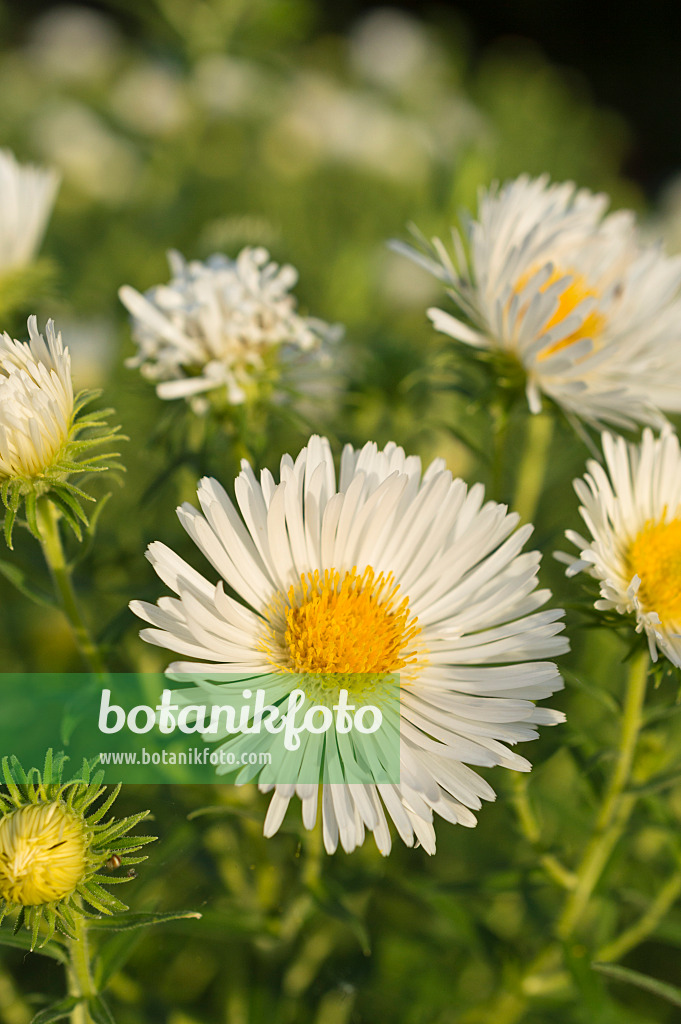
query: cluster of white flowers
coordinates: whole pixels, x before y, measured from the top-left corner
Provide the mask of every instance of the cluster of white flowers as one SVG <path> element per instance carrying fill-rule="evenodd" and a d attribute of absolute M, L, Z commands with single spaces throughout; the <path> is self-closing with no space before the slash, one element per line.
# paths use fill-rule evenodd
<path fill-rule="evenodd" d="M 282 457 L 278 482 L 267 469 L 258 481 L 247 461 L 235 483 L 237 509 L 216 479 L 202 479 L 197 492 L 201 511 L 186 503 L 177 511 L 183 526 L 221 579 L 212 583 L 159 541 L 147 553 L 158 574 L 176 596 L 130 605 L 148 624 L 142 638 L 188 658 L 167 670 L 177 677 L 268 673 L 268 698 L 281 706 L 297 684 L 330 692 L 369 676 L 399 675 L 399 781 L 357 783 L 342 750 L 307 743 L 287 765 L 297 782 L 260 778 L 260 789 L 273 792 L 264 833 L 276 833 L 294 794 L 302 800 L 304 825 L 311 829 L 321 808 L 325 848 L 354 850 L 371 830 L 382 853 L 390 852 L 390 819 L 404 842 L 435 852 L 434 814 L 471 827 L 482 801 L 495 793 L 469 766 L 499 765 L 526 772 L 531 764 L 509 748 L 563 717 L 535 703 L 563 686 L 552 658 L 567 651 L 560 610 L 544 610 L 551 593 L 536 588 L 539 552 L 522 552 L 533 527 L 518 527 L 519 517 L 455 478 L 438 459 L 427 469 L 394 444 L 344 448 L 338 482 L 329 441 L 314 435 L 296 458 Z M 639 243 L 630 213 L 605 215 L 606 199 L 572 186 L 523 178 L 483 195 L 466 244 L 455 232 L 453 260 L 437 239 L 427 255 L 401 247 L 444 281 L 458 312 L 429 311 L 435 326 L 464 344 L 511 353 L 525 372 L 530 410 L 540 411 L 542 393 L 588 424 L 663 424 L 659 439 L 647 428 L 639 447 L 605 433 L 602 439 L 607 471 L 595 460 L 575 486 L 590 539 L 568 530 L 580 558 L 564 555 L 570 576 L 585 569 L 600 582 L 598 609 L 634 616 L 655 661 L 660 652 L 681 668 L 681 449 L 662 412 L 681 411 L 681 263 Z M 172 280 L 143 294 L 125 285 L 119 295 L 132 316 L 138 354 L 128 362 L 156 384 L 161 399 L 185 398 L 206 412 L 206 393 L 223 390 L 216 404 L 239 404 L 285 373 L 283 353 L 318 354 L 339 330 L 296 312 L 294 268 L 275 264 L 264 248 L 246 248 L 233 260 L 217 255 L 202 264 L 170 253 Z M 0 475 L 6 505 L 7 481 L 36 478 L 55 466 L 73 431 L 75 408 L 68 353 L 50 320 L 43 340 L 31 316 L 28 344 L 0 337 Z M 0 267 L 31 258 L 55 190 L 54 176 L 19 167 L 11 156 L 0 153 L 0 203 L 7 204 Z M 331 753 L 346 773 L 342 782 L 308 781 L 302 768 L 324 781 Z"/>
<path fill-rule="evenodd" d="M 271 366 L 271 352 L 279 347 L 302 354 L 319 353 L 324 342 L 337 339 L 339 330 L 317 319 L 299 316 L 291 289 L 297 281 L 297 272 L 292 266 L 275 264 L 264 247 L 243 249 L 234 261 L 220 254 L 205 261 L 186 261 L 177 251 L 168 254 L 173 279 L 166 285 L 155 286 L 143 295 L 127 285 L 120 289 L 120 298 L 133 317 L 133 333 L 140 350 L 126 365 L 140 368 L 143 375 L 157 384 L 157 394 L 164 399 L 189 399 L 222 388 L 228 404 L 242 404 Z M 198 411 L 206 411 L 206 402 L 195 405 Z"/>
<path fill-rule="evenodd" d="M 26 264 L 33 259 L 42 240 L 56 195 L 59 178 L 54 170 L 28 165 L 21 165 L 9 150 L 0 150 L 0 275 Z"/>

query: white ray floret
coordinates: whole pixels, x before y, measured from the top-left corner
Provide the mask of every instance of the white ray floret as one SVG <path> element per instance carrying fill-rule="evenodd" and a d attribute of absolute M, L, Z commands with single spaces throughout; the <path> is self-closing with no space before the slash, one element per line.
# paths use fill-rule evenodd
<path fill-rule="evenodd" d="M 659 653 L 681 668 L 681 453 L 677 436 L 667 426 L 657 439 L 649 428 L 645 430 L 640 445 L 627 444 L 623 438 L 605 433 L 602 438 L 605 468 L 595 461 L 588 462 L 586 476 L 573 482 L 581 503 L 580 512 L 590 536 L 586 537 L 569 530 L 565 536 L 580 549 L 579 561 L 559 552 L 558 558 L 569 563 L 567 573 L 570 577 L 584 570 L 599 581 L 601 599 L 596 602 L 596 609 L 635 615 L 637 631 L 646 633 L 652 660 L 656 662 Z"/>
<path fill-rule="evenodd" d="M 397 672 L 400 680 L 400 774 L 397 782 L 323 784 L 278 782 L 275 775 L 261 774 L 260 788 L 274 793 L 264 827 L 267 836 L 277 831 L 293 795 L 301 797 L 304 827 L 311 828 L 321 807 L 325 848 L 354 850 L 371 830 L 383 855 L 390 851 L 389 818 L 406 844 L 420 843 L 430 854 L 435 850 L 434 814 L 471 827 L 483 799 L 494 800 L 494 791 L 468 765 L 496 765 L 527 772 L 531 764 L 512 749 L 519 742 L 536 738 L 537 726 L 561 722 L 562 714 L 534 704 L 563 687 L 559 672 L 550 659 L 568 650 L 559 610 L 542 610 L 551 593 L 536 586 L 540 554 L 521 551 L 533 528 L 518 526 L 518 516 L 484 498 L 483 489 L 454 479 L 440 459 L 422 473 L 421 461 L 390 442 L 382 451 L 370 442 L 360 450 L 344 447 L 338 484 L 329 441 L 314 435 L 296 459 L 282 457 L 279 482 L 265 469 L 259 482 L 246 461 L 235 485 L 236 507 L 216 479 L 202 479 L 198 491 L 201 512 L 186 503 L 178 511 L 182 524 L 221 578 L 214 585 L 158 541 L 150 546 L 147 557 L 174 595 L 152 604 L 134 600 L 130 608 L 149 624 L 141 637 L 189 660 L 172 663 L 170 674 L 197 673 L 217 681 L 220 673 L 269 672 L 268 699 L 284 699 L 297 672 Z M 321 757 L 322 748 L 309 741 L 306 755 Z"/>
<path fill-rule="evenodd" d="M 42 240 L 55 198 L 59 180 L 58 174 L 53 170 L 19 163 L 10 150 L 0 150 L 0 275 L 30 262 L 36 254 Z"/>
<path fill-rule="evenodd" d="M 658 247 L 640 243 L 632 212 L 622 211 L 606 215 L 607 197 L 578 188 L 572 183 L 550 184 L 546 176 L 534 179 L 523 176 L 502 186 L 481 191 L 477 219 L 470 221 L 464 238 L 453 230 L 453 254 L 436 238 L 424 253 L 396 242 L 395 247 L 420 263 L 442 280 L 455 306 L 454 314 L 435 307 L 427 311 L 436 329 L 471 347 L 504 351 L 519 361 L 525 373 L 528 403 L 533 413 L 540 411 L 542 393 L 550 397 L 567 412 L 593 424 L 604 422 L 625 426 L 640 423 L 661 424 L 661 412 L 681 411 L 681 258 L 667 258 Z"/>
<path fill-rule="evenodd" d="M 268 369 L 268 363 L 276 351 L 280 356 L 274 377 L 286 373 L 293 378 L 309 358 L 323 357 L 323 342 L 336 340 L 340 331 L 318 319 L 299 316 L 291 289 L 297 281 L 297 271 L 290 265 L 278 266 L 263 247 L 246 247 L 234 261 L 218 253 L 205 261 L 187 261 L 176 251 L 168 253 L 172 277 L 169 283 L 152 288 L 143 295 L 125 284 L 118 293 L 133 319 L 133 336 L 139 352 L 126 363 L 155 383 L 158 396 L 165 399 L 187 398 L 198 412 L 206 410 L 204 394 L 222 389 L 227 404 L 242 404 Z"/>

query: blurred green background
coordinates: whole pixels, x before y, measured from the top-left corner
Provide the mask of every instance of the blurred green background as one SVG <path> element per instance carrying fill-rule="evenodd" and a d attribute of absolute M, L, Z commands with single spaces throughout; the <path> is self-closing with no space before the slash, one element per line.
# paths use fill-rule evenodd
<path fill-rule="evenodd" d="M 181 440 L 191 418 L 122 364 L 134 352 L 117 289 L 123 282 L 142 290 L 168 279 L 165 251 L 173 246 L 192 259 L 260 243 L 298 268 L 300 309 L 346 326 L 334 400 L 304 423 L 275 411 L 264 425 L 259 462 L 274 467 L 284 450 L 297 452 L 312 429 L 326 431 L 335 443 L 394 440 L 426 460 L 442 454 L 454 472 L 490 483 L 490 426 L 477 379 L 455 365 L 451 349 L 431 331 L 423 310 L 440 296 L 437 284 L 385 246 L 388 238 L 406 238 L 408 222 L 442 237 L 491 179 L 546 172 L 611 194 L 613 206 L 635 207 L 651 236 L 663 234 L 671 250 L 681 249 L 681 185 L 674 182 L 681 137 L 670 119 L 680 88 L 670 69 L 671 40 L 661 25 L 654 47 L 643 28 L 582 4 L 442 5 L 423 9 L 324 7 L 307 0 L 112 0 L 91 7 L 0 2 L 0 142 L 25 160 L 57 166 L 63 179 L 42 252 L 52 265 L 49 285 L 0 327 L 23 339 L 27 314 L 54 318 L 72 352 L 75 385 L 103 388 L 102 405 L 114 405 L 126 436 L 122 485 L 97 481 L 98 495 L 113 490 L 93 544 L 71 548 L 79 593 L 115 669 L 161 670 L 170 657 L 142 644 L 127 604 L 133 597 L 155 600 L 162 590 L 142 552 L 159 538 L 206 571 L 173 514 L 200 474 L 209 471 L 230 487 L 237 461 L 228 436 L 197 453 Z M 111 991 L 116 1018 L 124 1024 L 258 1024 L 262 1022 L 498 1024 L 513 1020 L 504 998 L 547 938 L 559 899 L 515 825 L 504 772 L 487 773 L 501 797 L 483 810 L 475 832 L 439 823 L 437 856 L 398 847 L 384 862 L 368 840 L 361 852 L 326 858 L 302 828 L 297 807 L 274 840 L 261 838 L 265 797 L 228 787 L 128 790 L 120 804 L 128 811 L 151 806 L 160 841 L 127 893 L 134 908 L 202 910 L 204 917 L 146 935 Z M 646 906 L 665 872 L 681 819 L 681 790 L 672 785 L 649 804 L 618 851 L 580 943 L 571 948 L 565 989 L 536 997 L 522 1018 L 530 1024 L 674 1024 L 681 1012 L 653 996 L 603 980 L 588 969 L 593 950 Z M 623 647 L 602 632 L 588 632 L 573 615 L 566 690 L 552 704 L 569 711 L 569 727 L 546 732 L 531 748 L 533 798 L 540 809 L 542 850 L 558 846 L 573 861 L 585 842 L 600 780 L 616 739 L 613 697 L 621 691 Z M 3 671 L 78 671 L 81 667 L 61 613 L 23 597 L 0 575 L 0 648 Z M 563 603 L 575 599 L 549 554 L 578 519 L 569 481 L 583 469 L 586 449 L 566 434 L 558 439 L 534 540 L 548 554 L 541 577 Z M 0 983 L 0 1021 L 26 1024 L 40 1004 L 30 993 L 60 994 L 62 972 L 48 959 L 6 951 Z M 652 696 L 659 714 L 643 745 L 652 771 L 673 768 L 681 747 L 672 683 Z M 626 961 L 639 970 L 678 982 L 681 914 L 676 912 Z M 15 553 L 0 553 L 0 573 L 44 589 L 49 585 L 36 542 L 18 529 Z M 508 479 L 492 497 L 508 501 Z M 519 440 L 522 412 L 512 425 Z"/>

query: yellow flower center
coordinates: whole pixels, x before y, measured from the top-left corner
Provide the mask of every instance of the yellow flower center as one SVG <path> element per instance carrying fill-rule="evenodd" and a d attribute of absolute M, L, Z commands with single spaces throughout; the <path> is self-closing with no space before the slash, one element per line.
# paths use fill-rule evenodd
<path fill-rule="evenodd" d="M 627 564 L 630 572 L 639 576 L 642 581 L 637 595 L 645 612 L 657 612 L 663 625 L 681 623 L 681 517 L 668 522 L 647 522 L 631 544 L 627 557 Z"/>
<path fill-rule="evenodd" d="M 61 803 L 52 802 L 25 806 L 4 815 L 0 820 L 0 895 L 7 903 L 33 906 L 55 902 L 69 896 L 83 877 L 85 869 L 86 835 L 82 819 L 72 813 Z"/>
<path fill-rule="evenodd" d="M 377 574 L 368 566 L 360 576 L 355 569 L 342 575 L 333 569 L 301 575 L 300 585 L 289 589 L 286 602 L 281 594 L 278 601 L 280 628 L 272 627 L 272 639 L 278 638 L 278 655 L 269 658 L 289 672 L 321 674 L 367 674 L 396 673 L 413 666 L 417 656 L 414 641 L 420 632 L 416 618 L 410 614 L 408 598 L 397 599 L 398 586 L 392 574 Z"/>
<path fill-rule="evenodd" d="M 560 279 L 571 275 L 558 299 L 558 306 L 553 316 L 542 329 L 547 332 L 560 323 L 574 311 L 581 302 L 588 298 L 598 298 L 599 294 L 594 288 L 590 287 L 583 275 L 567 270 L 567 272 L 556 268 L 539 290 L 543 293 Z M 537 357 L 538 361 L 543 361 L 573 344 L 585 338 L 595 339 L 605 324 L 605 317 L 595 310 L 588 314 L 579 328 L 564 338 L 542 350 Z M 521 278 L 515 288 L 515 293 L 520 293 L 536 271 L 530 271 Z"/>

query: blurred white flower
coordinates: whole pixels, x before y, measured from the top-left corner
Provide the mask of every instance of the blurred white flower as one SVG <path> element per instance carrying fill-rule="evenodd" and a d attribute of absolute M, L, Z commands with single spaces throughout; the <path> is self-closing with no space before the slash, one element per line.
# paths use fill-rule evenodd
<path fill-rule="evenodd" d="M 29 263 L 35 256 L 42 240 L 54 202 L 60 178 L 55 171 L 31 165 L 20 164 L 9 150 L 0 150 L 0 274 Z"/>
<path fill-rule="evenodd" d="M 422 475 L 421 461 L 390 442 L 382 452 L 372 442 L 357 451 L 344 448 L 338 486 L 329 441 L 314 435 L 295 460 L 286 454 L 281 461 L 280 483 L 265 469 L 259 484 L 248 462 L 234 484 L 240 514 L 216 479 L 201 480 L 198 495 L 202 513 L 186 502 L 177 512 L 185 529 L 222 578 L 215 586 L 159 541 L 151 545 L 147 556 L 161 578 L 178 596 L 160 598 L 158 605 L 135 601 L 130 608 L 151 626 L 142 632 L 143 639 L 194 660 L 170 665 L 169 672 L 179 678 L 219 680 L 221 672 L 260 677 L 270 704 L 285 702 L 292 690 L 301 686 L 310 701 L 332 706 L 343 686 L 360 701 L 368 678 L 399 673 L 399 779 L 353 783 L 353 755 L 338 741 L 338 753 L 311 738 L 286 763 L 287 777 L 260 779 L 260 789 L 275 790 L 265 822 L 265 835 L 277 832 L 291 799 L 301 798 L 305 828 L 312 828 L 318 816 L 319 783 L 331 758 L 344 779 L 321 786 L 321 813 L 325 848 L 333 853 L 339 841 L 347 852 L 362 844 L 367 828 L 384 855 L 392 847 L 386 812 L 407 846 L 419 842 L 428 853 L 435 853 L 434 814 L 470 828 L 483 799 L 494 799 L 494 792 L 468 765 L 503 766 L 525 772 L 531 764 L 508 747 L 537 737 L 537 725 L 561 722 L 562 714 L 534 704 L 563 686 L 556 666 L 545 660 L 568 650 L 559 610 L 539 610 L 551 598 L 548 590 L 536 590 L 540 553 L 522 551 L 532 526 L 517 528 L 519 517 L 504 506 L 485 501 L 481 484 L 469 489 L 462 480 L 454 480 L 440 458 Z M 283 753 L 279 736 L 266 738 L 276 768 Z M 177 691 L 195 705 L 198 689 Z M 220 704 L 227 687 L 218 687 Z"/>
<path fill-rule="evenodd" d="M 597 609 L 635 615 L 637 632 L 646 631 L 653 662 L 657 660 L 658 650 L 676 666 L 681 668 L 681 452 L 677 436 L 667 427 L 658 439 L 646 428 L 640 445 L 628 445 L 623 438 L 603 434 L 603 449 L 607 470 L 593 460 L 587 464 L 588 474 L 573 483 L 581 503 L 580 513 L 592 537 L 587 539 L 570 530 L 565 536 L 581 550 L 578 562 L 563 553 L 559 558 L 570 563 L 567 574 L 571 576 L 584 570 L 599 581 L 601 598 L 595 605 Z"/>
<path fill-rule="evenodd" d="M 68 349 L 64 349 L 60 332 L 56 335 L 53 321 L 48 321 L 46 327 L 47 344 L 38 330 L 36 316 L 28 319 L 29 343 L 15 341 L 6 333 L 0 337 L 0 481 L 9 478 L 28 478 L 38 476 L 54 464 L 69 439 L 73 416 L 74 400 Z"/>
<path fill-rule="evenodd" d="M 347 88 L 324 75 L 306 72 L 300 74 L 286 95 L 280 117 L 274 122 L 266 143 L 268 154 L 282 171 L 286 170 L 285 164 L 290 163 L 290 173 L 324 161 L 333 161 L 357 167 L 383 178 L 400 182 L 425 180 L 434 150 L 433 140 L 423 119 L 393 108 L 382 96 Z"/>
<path fill-rule="evenodd" d="M 371 10 L 353 26 L 349 39 L 349 58 L 354 70 L 367 79 L 387 89 L 398 92 L 419 86 L 425 78 L 432 76 L 433 72 L 442 73 L 448 64 L 448 57 L 437 44 L 424 24 L 407 13 L 386 7 Z"/>
<path fill-rule="evenodd" d="M 248 118 L 261 113 L 272 116 L 273 99 L 280 87 L 280 82 L 269 77 L 264 68 L 254 61 L 222 54 L 211 54 L 201 58 L 195 66 L 192 88 L 199 102 L 214 116 L 228 116 Z"/>
<path fill-rule="evenodd" d="M 45 103 L 33 125 L 32 133 L 35 145 L 58 166 L 67 181 L 86 196 L 115 206 L 127 203 L 133 195 L 141 168 L 140 157 L 133 145 L 121 135 L 112 131 L 102 118 L 82 103 L 56 99 L 51 103 Z"/>
<path fill-rule="evenodd" d="M 605 421 L 623 426 L 664 421 L 659 411 L 681 412 L 681 258 L 667 258 L 658 248 L 641 244 L 632 213 L 625 210 L 605 216 L 608 198 L 568 184 L 549 184 L 547 176 L 532 180 L 524 176 L 497 189 L 496 185 L 481 193 L 477 220 L 469 222 L 466 240 L 453 231 L 453 257 L 438 238 L 423 253 L 397 242 L 394 246 L 437 276 L 445 285 L 457 308 L 457 316 L 436 308 L 428 311 L 435 328 L 474 348 L 499 350 L 516 359 L 526 375 L 527 398 L 532 412 L 540 412 L 542 392 L 570 413 L 594 424 Z"/>
<path fill-rule="evenodd" d="M 168 136 L 181 128 L 189 118 L 191 109 L 185 93 L 183 80 L 162 65 L 148 61 L 132 68 L 118 79 L 111 93 L 111 107 L 120 121 L 137 131 L 152 136 Z"/>
<path fill-rule="evenodd" d="M 32 24 L 27 45 L 27 55 L 34 72 L 58 80 L 67 82 L 96 80 L 106 75 L 112 68 L 120 47 L 120 37 L 114 22 L 103 13 L 81 5 L 64 5 L 49 10 Z"/>
<path fill-rule="evenodd" d="M 297 271 L 289 265 L 278 266 L 264 248 L 244 248 L 234 261 L 218 253 L 205 261 L 186 262 L 178 252 L 169 253 L 172 281 L 141 294 L 127 284 L 119 290 L 121 300 L 133 317 L 133 336 L 139 348 L 138 354 L 127 361 L 128 366 L 140 368 L 143 375 L 155 383 L 158 396 L 164 399 L 193 398 L 221 388 L 228 404 L 243 404 L 269 373 L 276 388 L 278 375 L 286 368 L 294 378 L 296 370 L 296 356 L 323 355 L 322 344 L 338 337 L 339 329 L 317 319 L 299 316 L 291 289 L 297 281 Z"/>

